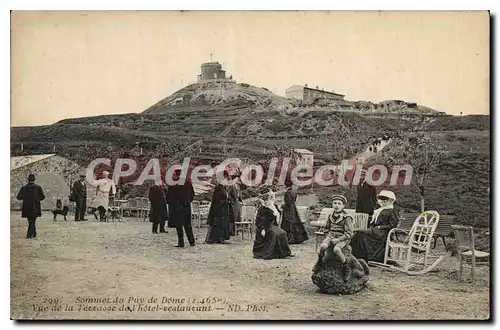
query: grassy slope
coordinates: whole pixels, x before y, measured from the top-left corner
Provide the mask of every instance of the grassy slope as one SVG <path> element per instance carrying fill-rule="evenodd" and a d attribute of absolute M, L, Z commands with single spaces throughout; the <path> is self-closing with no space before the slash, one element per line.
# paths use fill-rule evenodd
<path fill-rule="evenodd" d="M 70 119 L 48 126 L 25 128 L 12 128 L 12 142 L 25 142 L 25 153 L 37 153 L 52 152 L 51 140 L 57 143 L 57 152 L 69 157 L 85 154 L 84 141 L 105 146 L 111 141 L 120 150 L 129 150 L 139 141 L 146 150 L 161 142 L 186 142 L 203 141 L 202 153 L 209 159 L 224 159 L 223 146 L 227 146 L 232 156 L 246 157 L 256 160 L 266 158 L 265 152 L 270 150 L 272 146 L 286 144 L 309 149 L 316 153 L 315 158 L 331 162 L 340 160 L 339 148 L 334 144 L 338 127 L 348 129 L 350 133 L 347 138 L 337 142 L 343 145 L 350 145 L 354 153 L 365 149 L 371 138 L 386 133 L 404 132 L 412 126 L 412 122 L 395 117 L 364 116 L 351 112 L 336 112 L 323 108 L 305 108 L 297 112 L 287 112 L 249 107 L 233 107 L 180 108 L 163 115 L 148 115 L 132 114 Z M 427 128 L 437 133 L 441 142 L 449 152 L 433 175 L 428 190 L 427 206 L 441 212 L 457 214 L 460 222 L 484 227 L 489 225 L 489 116 L 469 116 L 464 117 L 438 117 Z M 414 188 L 397 189 L 400 206 L 414 210 L 418 204 L 418 195 Z M 338 187 L 316 189 L 322 200 L 336 191 L 346 193 L 353 201 L 356 190 Z M 13 154 L 18 153 L 18 149 L 14 149 Z"/>

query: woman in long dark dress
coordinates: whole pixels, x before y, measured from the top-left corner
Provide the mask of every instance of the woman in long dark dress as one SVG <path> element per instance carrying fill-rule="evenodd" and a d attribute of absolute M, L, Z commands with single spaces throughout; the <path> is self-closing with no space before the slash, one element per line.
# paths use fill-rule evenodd
<path fill-rule="evenodd" d="M 363 259 L 366 261 L 384 262 L 384 258 L 387 236 L 390 230 L 394 228 L 398 225 L 399 220 L 397 212 L 394 207 L 394 203 L 396 199 L 394 192 L 383 190 L 377 195 L 377 202 L 381 207 L 375 210 L 371 221 L 368 227 L 368 229 L 355 232 L 351 240 L 352 255 L 359 259 Z"/>
<path fill-rule="evenodd" d="M 230 236 L 235 236 L 235 222 L 241 222 L 241 209 L 239 193 L 239 189 L 236 183 L 227 187 L 229 206 L 229 230 Z M 237 178 L 233 175 L 232 179 L 234 180 Z"/>
<path fill-rule="evenodd" d="M 285 184 L 286 184 L 288 188 L 285 193 L 284 197 L 283 214 L 283 219 L 281 223 L 281 228 L 287 232 L 288 242 L 290 244 L 299 244 L 309 239 L 303 224 L 298 213 L 296 206 L 297 192 L 296 194 L 297 188 L 292 182 L 287 180 Z"/>
<path fill-rule="evenodd" d="M 263 259 L 276 259 L 290 257 L 294 256 L 291 251 L 289 246 L 286 232 L 277 226 L 277 221 L 281 215 L 274 204 L 275 198 L 274 192 L 267 190 L 261 194 L 262 204 L 263 204 L 259 209 L 256 218 L 256 235 L 253 247 L 254 258 Z"/>
<path fill-rule="evenodd" d="M 205 243 L 210 244 L 223 244 L 225 241 L 230 239 L 230 213 L 229 208 L 230 208 L 227 188 L 221 184 L 217 184 L 214 190 L 208 216 L 207 222 L 210 227 L 207 234 Z"/>

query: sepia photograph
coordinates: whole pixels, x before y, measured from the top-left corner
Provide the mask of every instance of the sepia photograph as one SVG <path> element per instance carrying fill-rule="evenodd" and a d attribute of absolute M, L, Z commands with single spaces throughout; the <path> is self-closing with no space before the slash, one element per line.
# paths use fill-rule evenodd
<path fill-rule="evenodd" d="M 466 320 L 487 321 L 491 319 L 490 268 L 491 203 L 490 11 L 30 11 L 12 10 L 10 14 L 10 316 L 12 320 L 325 320 L 337 321 L 384 320 Z"/>

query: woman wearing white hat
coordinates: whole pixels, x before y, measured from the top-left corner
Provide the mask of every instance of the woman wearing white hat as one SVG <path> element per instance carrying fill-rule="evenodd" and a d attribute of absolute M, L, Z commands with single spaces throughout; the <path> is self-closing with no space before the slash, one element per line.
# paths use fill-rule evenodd
<path fill-rule="evenodd" d="M 112 179 L 108 179 L 109 173 L 108 171 L 103 171 L 100 179 L 95 181 L 97 186 L 96 190 L 96 194 L 92 201 L 92 208 L 99 210 L 100 221 L 105 221 L 105 215 L 109 205 L 109 199 L 110 193 L 115 196 L 116 191 L 116 187 Z"/>
<path fill-rule="evenodd" d="M 356 258 L 371 261 L 383 262 L 387 236 L 390 230 L 394 228 L 398 225 L 399 220 L 397 212 L 394 207 L 394 203 L 396 200 L 396 196 L 392 191 L 386 190 L 382 190 L 377 196 L 377 202 L 381 207 L 375 210 L 374 211 L 373 216 L 367 229 L 358 231 L 355 233 L 351 240 L 352 253 Z"/>

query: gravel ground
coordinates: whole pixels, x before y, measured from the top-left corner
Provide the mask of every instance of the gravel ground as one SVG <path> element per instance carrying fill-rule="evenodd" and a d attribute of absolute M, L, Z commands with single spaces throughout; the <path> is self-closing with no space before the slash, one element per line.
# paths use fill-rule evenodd
<path fill-rule="evenodd" d="M 331 296 L 318 293 L 311 279 L 311 270 L 315 261 L 314 238 L 299 246 L 291 245 L 297 258 L 265 261 L 252 258 L 252 240 L 233 237 L 229 245 L 203 245 L 206 228 L 194 229 L 198 244 L 195 248 L 178 249 L 174 247 L 176 240 L 175 230 L 169 229 L 168 234 L 154 235 L 150 234 L 150 224 L 136 219 L 126 219 L 120 223 L 79 222 L 59 220 L 55 223 L 48 214 L 37 221 L 38 238 L 26 240 L 27 221 L 14 211 L 11 215 L 11 319 L 269 319 L 347 320 L 386 319 L 489 319 L 489 266 L 478 267 L 476 286 L 467 281 L 461 283 L 456 280 L 457 259 L 451 257 L 441 264 L 437 272 L 418 277 L 412 277 L 371 267 L 369 286 L 357 294 L 346 296 Z"/>

